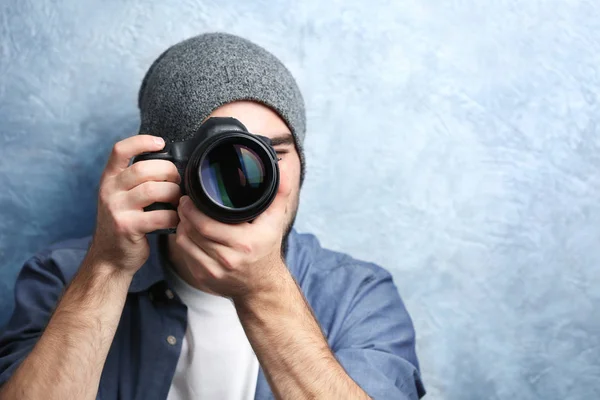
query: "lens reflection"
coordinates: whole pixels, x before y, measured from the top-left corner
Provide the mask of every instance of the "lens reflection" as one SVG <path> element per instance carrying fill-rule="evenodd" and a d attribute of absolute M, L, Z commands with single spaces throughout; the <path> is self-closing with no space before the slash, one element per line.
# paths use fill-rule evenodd
<path fill-rule="evenodd" d="M 266 184 L 265 179 L 265 168 L 262 161 L 255 151 L 244 145 L 226 142 L 218 145 L 209 152 L 202 162 L 201 167 L 201 178 L 206 193 L 212 200 L 221 205 L 232 208 L 243 208 L 251 205 L 260 199 L 264 192 Z"/>

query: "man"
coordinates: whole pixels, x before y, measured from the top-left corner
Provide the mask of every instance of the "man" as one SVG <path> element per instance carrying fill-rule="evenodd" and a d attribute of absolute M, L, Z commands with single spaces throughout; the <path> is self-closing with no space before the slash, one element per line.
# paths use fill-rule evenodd
<path fill-rule="evenodd" d="M 205 34 L 186 40 L 168 49 L 151 65 L 138 94 L 141 119 L 140 133 L 115 144 L 101 179 L 96 229 L 92 237 L 59 243 L 35 255 L 24 266 L 15 285 L 16 309 L 0 339 L 0 399 L 268 399 L 322 398 L 327 399 L 416 399 L 424 394 L 415 353 L 413 326 L 388 272 L 378 266 L 321 248 L 314 236 L 299 234 L 292 229 L 304 174 L 302 146 L 305 134 L 304 102 L 292 75 L 273 55 L 249 41 L 229 34 Z M 178 171 L 173 163 L 163 160 L 148 160 L 130 165 L 131 158 L 140 153 L 163 149 L 165 142 L 187 140 L 208 117 L 236 117 L 253 133 L 271 138 L 279 159 L 280 183 L 274 203 L 251 223 L 225 224 L 211 219 L 198 210 L 188 196 L 181 197 Z M 142 210 L 154 202 L 171 202 L 178 210 Z M 152 231 L 176 227 L 176 235 L 156 235 Z"/>

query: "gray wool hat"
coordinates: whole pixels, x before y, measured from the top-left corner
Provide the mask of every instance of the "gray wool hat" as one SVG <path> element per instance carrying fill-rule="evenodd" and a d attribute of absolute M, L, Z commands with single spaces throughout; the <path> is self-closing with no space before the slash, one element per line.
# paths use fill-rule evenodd
<path fill-rule="evenodd" d="M 207 117 L 216 109 L 225 104 L 241 100 L 252 100 L 268 106 L 280 115 L 292 132 L 301 161 L 302 172 L 304 172 L 304 156 L 302 150 L 306 128 L 306 117 L 303 97 L 295 80 L 288 69 L 270 52 L 246 39 L 226 33 L 208 33 L 193 37 L 171 46 L 152 63 L 142 82 L 138 96 L 138 103 L 141 119 L 139 133 L 160 136 L 169 141 L 182 141 L 192 136 Z"/>

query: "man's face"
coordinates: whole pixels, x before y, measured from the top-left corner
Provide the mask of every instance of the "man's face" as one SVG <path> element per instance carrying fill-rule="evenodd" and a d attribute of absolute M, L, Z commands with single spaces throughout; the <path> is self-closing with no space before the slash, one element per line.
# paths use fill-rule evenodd
<path fill-rule="evenodd" d="M 298 207 L 300 182 L 300 160 L 299 155 L 295 147 L 291 131 L 278 114 L 267 107 L 258 103 L 249 101 L 239 101 L 224 105 L 212 112 L 208 117 L 232 117 L 237 119 L 252 133 L 270 138 L 280 160 L 278 164 L 280 169 L 280 179 L 285 179 L 292 189 L 288 202 L 289 219 L 286 221 L 287 227 L 284 237 L 284 243 L 295 219 Z"/>

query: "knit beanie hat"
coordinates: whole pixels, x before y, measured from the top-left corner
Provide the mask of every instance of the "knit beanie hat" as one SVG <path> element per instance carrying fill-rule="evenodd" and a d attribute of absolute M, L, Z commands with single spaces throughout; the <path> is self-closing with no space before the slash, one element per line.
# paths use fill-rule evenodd
<path fill-rule="evenodd" d="M 256 101 L 269 107 L 281 117 L 292 133 L 301 163 L 301 183 L 304 176 L 304 163 L 303 145 L 306 128 L 306 119 L 304 101 L 298 86 L 290 71 L 272 54 L 263 48 L 243 38 L 225 33 L 206 33 L 183 41 L 170 47 L 153 62 L 142 81 L 138 96 L 138 103 L 141 119 L 140 133 L 164 137 L 168 141 L 182 141 L 192 137 L 205 119 L 216 109 L 225 104 L 241 100 Z"/>

